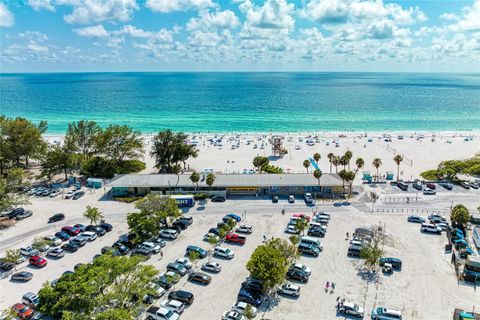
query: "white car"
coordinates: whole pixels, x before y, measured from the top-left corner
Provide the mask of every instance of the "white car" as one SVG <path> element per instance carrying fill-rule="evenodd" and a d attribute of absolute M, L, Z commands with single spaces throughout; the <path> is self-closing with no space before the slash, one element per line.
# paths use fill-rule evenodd
<path fill-rule="evenodd" d="M 245 224 L 244 224 L 240 226 L 236 229 L 237 234 L 238 233 L 251 234 L 253 231 L 253 226 Z"/>
<path fill-rule="evenodd" d="M 203 271 L 207 271 L 217 273 L 221 271 L 221 266 L 219 263 L 210 261 L 203 264 L 201 268 Z"/>
<path fill-rule="evenodd" d="M 76 190 L 70 190 L 64 194 L 64 198 L 67 199 L 71 199 L 76 192 Z"/>
<path fill-rule="evenodd" d="M 282 294 L 294 297 L 299 297 L 300 295 L 300 287 L 297 285 L 295 285 L 290 283 L 286 283 L 279 288 L 277 292 L 280 294 Z"/>
<path fill-rule="evenodd" d="M 299 233 L 295 227 L 295 226 L 290 224 L 288 225 L 287 226 L 284 231 L 285 233 L 294 234 L 299 234 Z"/>
<path fill-rule="evenodd" d="M 179 258 L 174 262 L 176 262 L 182 265 L 187 269 L 191 269 L 192 268 L 192 264 L 189 259 L 190 258 L 182 257 L 184 258 Z"/>
<path fill-rule="evenodd" d="M 79 234 L 77 238 L 84 239 L 91 242 L 97 239 L 97 234 L 94 232 L 90 231 L 86 231 Z"/>
<path fill-rule="evenodd" d="M 350 315 L 359 318 L 363 319 L 364 315 L 364 311 L 362 307 L 349 301 L 346 301 L 342 300 L 337 304 L 337 308 L 338 312 L 346 315 Z"/>
<path fill-rule="evenodd" d="M 222 318 L 222 320 L 247 320 L 247 318 L 241 314 L 235 311 L 231 310 L 232 311 L 227 311 L 223 313 Z"/>
<path fill-rule="evenodd" d="M 61 190 L 57 189 L 55 190 L 54 190 L 50 193 L 49 197 L 53 198 L 60 194 L 61 192 Z"/>
<path fill-rule="evenodd" d="M 257 315 L 258 309 L 253 306 L 245 302 L 236 302 L 232 307 L 232 311 L 235 311 L 243 315 L 245 312 L 248 306 L 249 306 L 253 316 L 255 317 Z"/>
<path fill-rule="evenodd" d="M 161 230 L 160 235 L 161 237 L 171 239 L 176 239 L 178 236 L 178 232 L 176 230 L 170 229 L 163 229 L 165 230 Z"/>
<path fill-rule="evenodd" d="M 299 270 L 304 272 L 310 276 L 311 274 L 311 269 L 305 265 L 300 263 L 293 263 L 290 268 L 292 269 Z"/>
<path fill-rule="evenodd" d="M 21 255 L 29 257 L 38 255 L 39 253 L 39 251 L 38 250 L 31 247 L 31 246 L 28 246 L 20 248 L 20 253 Z"/>
<path fill-rule="evenodd" d="M 313 203 L 313 201 L 314 201 L 312 196 L 311 193 L 306 193 L 304 194 L 305 202 L 308 203 Z"/>
<path fill-rule="evenodd" d="M 421 227 L 421 232 L 428 232 L 432 233 L 441 234 L 442 230 L 440 227 L 432 224 L 424 223 Z"/>
<path fill-rule="evenodd" d="M 222 257 L 228 259 L 233 259 L 234 257 L 234 253 L 231 249 L 219 246 L 218 246 L 214 248 L 214 256 Z"/>
<path fill-rule="evenodd" d="M 146 250 L 156 254 L 161 252 L 161 248 L 159 245 L 152 242 L 144 242 L 139 246 L 142 248 L 146 249 Z"/>
<path fill-rule="evenodd" d="M 215 239 L 216 242 L 219 242 L 220 241 L 220 237 L 219 236 L 212 233 L 208 233 L 204 236 L 203 240 L 209 242 L 211 238 L 212 239 Z"/>
<path fill-rule="evenodd" d="M 181 302 L 176 300 L 166 300 L 161 303 L 161 306 L 170 310 L 177 313 L 178 314 L 182 314 L 184 310 L 185 306 L 184 303 Z"/>
<path fill-rule="evenodd" d="M 158 307 L 151 306 L 146 312 L 147 315 L 147 319 L 162 320 L 177 320 L 179 319 L 179 315 L 175 312 L 169 309 L 162 307 L 158 308 Z"/>
<path fill-rule="evenodd" d="M 58 246 L 62 244 L 62 240 L 59 238 L 53 235 L 46 235 L 48 236 L 44 236 L 43 239 L 49 241 L 49 245 L 52 246 Z"/>

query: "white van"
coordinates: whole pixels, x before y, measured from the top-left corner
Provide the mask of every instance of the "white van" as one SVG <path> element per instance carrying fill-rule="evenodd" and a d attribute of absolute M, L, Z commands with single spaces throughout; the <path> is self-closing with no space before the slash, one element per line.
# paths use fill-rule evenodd
<path fill-rule="evenodd" d="M 389 308 L 380 307 L 372 310 L 371 314 L 371 318 L 374 320 L 400 320 L 402 319 L 402 315 L 401 311 Z"/>
<path fill-rule="evenodd" d="M 323 224 L 318 222 L 310 222 L 309 227 L 312 228 L 320 228 L 326 231 L 327 227 Z"/>
<path fill-rule="evenodd" d="M 170 229 L 163 229 L 165 230 L 161 230 L 160 235 L 161 237 L 171 239 L 176 239 L 178 236 L 178 232 L 176 230 Z"/>
<path fill-rule="evenodd" d="M 323 246 L 321 242 L 317 239 L 309 236 L 302 236 L 301 239 L 300 243 L 303 244 L 312 245 L 316 247 L 321 251 L 323 250 Z"/>
<path fill-rule="evenodd" d="M 441 234 L 442 230 L 441 227 L 437 226 L 433 224 L 424 223 L 423 225 L 422 223 L 421 230 L 423 232 L 427 232 Z"/>
<path fill-rule="evenodd" d="M 222 257 L 227 259 L 231 259 L 234 258 L 234 253 L 231 249 L 218 246 L 219 247 L 215 247 L 214 252 L 214 256 Z"/>

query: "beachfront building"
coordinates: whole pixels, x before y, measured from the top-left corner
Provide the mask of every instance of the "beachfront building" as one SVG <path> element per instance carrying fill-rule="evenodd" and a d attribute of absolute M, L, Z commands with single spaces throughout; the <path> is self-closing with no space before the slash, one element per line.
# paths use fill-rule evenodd
<path fill-rule="evenodd" d="M 178 175 L 172 174 L 133 174 L 117 175 L 106 184 L 111 187 L 112 196 L 144 195 L 148 193 L 167 194 L 182 194 L 203 193 L 226 196 L 237 195 L 259 196 L 278 195 L 302 195 L 307 192 L 328 196 L 333 195 L 341 195 L 343 186 L 341 178 L 336 174 L 324 173 L 319 181 L 311 174 L 217 174 L 214 184 L 211 187 L 206 184 L 206 176 L 202 174 L 198 185 L 192 183 L 189 178 L 190 174 L 182 174 Z"/>

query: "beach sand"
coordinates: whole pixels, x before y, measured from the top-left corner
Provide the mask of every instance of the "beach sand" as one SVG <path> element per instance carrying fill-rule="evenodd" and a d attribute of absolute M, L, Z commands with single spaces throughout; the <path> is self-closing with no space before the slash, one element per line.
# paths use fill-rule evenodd
<path fill-rule="evenodd" d="M 253 169 L 252 161 L 255 156 L 264 156 L 270 158 L 270 163 L 284 169 L 286 173 L 307 172 L 303 165 L 303 161 L 312 157 L 317 151 L 322 156 L 318 166 L 325 173 L 330 172 L 330 165 L 327 154 L 343 155 L 348 149 L 353 153 L 350 168 L 355 171 L 355 160 L 361 156 L 365 162 L 365 167 L 358 171 L 356 182 L 360 181 L 363 171 L 368 171 L 373 175 L 377 173 L 372 164 L 374 158 L 380 158 L 383 164 L 379 169 L 379 174 L 383 176 L 387 172 L 392 172 L 397 176 L 397 166 L 393 159 L 396 154 L 403 154 L 404 160 L 400 166 L 400 179 L 409 180 L 420 178 L 419 174 L 426 170 L 435 169 L 440 162 L 446 160 L 460 160 L 469 158 L 480 152 L 480 133 L 474 132 L 457 133 L 453 132 L 427 133 L 404 132 L 394 133 L 332 133 L 274 133 L 284 137 L 284 146 L 289 152 L 281 158 L 274 158 L 269 140 L 272 134 L 268 133 L 208 133 L 190 134 L 189 139 L 197 143 L 199 151 L 198 157 L 187 160 L 187 169 L 194 170 L 200 172 L 210 168 L 215 172 L 230 173 Z M 153 135 L 144 135 L 147 145 L 144 160 L 148 167 L 141 173 L 156 173 L 154 160 L 149 154 Z M 62 136 L 46 136 L 49 141 L 62 141 Z M 222 140 L 221 146 L 214 146 L 209 139 Z M 306 142 L 309 138 L 313 140 L 314 146 L 309 146 Z M 335 166 L 331 169 L 335 173 Z M 343 169 L 339 165 L 338 170 Z M 392 141 L 386 142 L 388 138 Z M 310 167 L 309 172 L 314 168 Z"/>

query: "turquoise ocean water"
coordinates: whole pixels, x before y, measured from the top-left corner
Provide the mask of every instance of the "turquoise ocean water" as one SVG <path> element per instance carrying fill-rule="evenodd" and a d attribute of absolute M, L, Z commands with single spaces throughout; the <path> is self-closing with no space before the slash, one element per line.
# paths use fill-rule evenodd
<path fill-rule="evenodd" d="M 111 123 L 128 124 L 146 133 L 155 132 L 163 128 L 192 132 L 247 131 L 359 131 L 451 131 L 480 129 L 480 74 L 413 74 L 391 73 L 79 73 L 75 74 L 0 74 L 0 113 L 9 117 L 23 116 L 34 121 L 47 120 L 49 124 L 49 133 L 64 133 L 68 123 L 75 120 L 88 119 L 94 120 L 105 126 Z"/>

